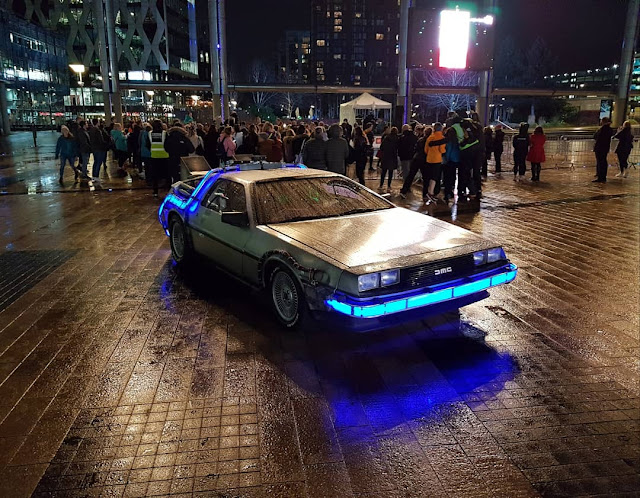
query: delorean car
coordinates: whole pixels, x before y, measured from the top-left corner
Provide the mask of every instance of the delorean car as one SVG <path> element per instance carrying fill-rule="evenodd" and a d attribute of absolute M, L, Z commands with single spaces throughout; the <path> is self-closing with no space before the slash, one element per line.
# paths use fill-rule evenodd
<path fill-rule="evenodd" d="M 173 259 L 180 265 L 192 262 L 197 255 L 209 259 L 219 268 L 255 288 L 265 291 L 278 320 L 286 327 L 296 327 L 310 316 L 336 318 L 357 329 L 373 329 L 458 308 L 487 297 L 489 288 L 514 281 L 517 271 L 500 246 L 457 226 L 395 205 L 387 199 L 344 176 L 330 172 L 277 163 L 251 163 L 215 169 L 174 184 L 159 209 L 159 220 L 169 239 Z"/>

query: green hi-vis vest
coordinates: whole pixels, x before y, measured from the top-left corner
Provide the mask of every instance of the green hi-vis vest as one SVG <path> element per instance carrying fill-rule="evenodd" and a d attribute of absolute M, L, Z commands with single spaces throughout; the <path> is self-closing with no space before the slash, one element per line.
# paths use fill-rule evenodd
<path fill-rule="evenodd" d="M 166 136 L 166 132 L 162 131 L 161 133 L 153 132 L 149 132 L 149 136 L 151 145 L 151 158 L 160 159 L 164 159 L 169 158 L 169 154 L 165 151 L 164 147 L 164 143 Z"/>

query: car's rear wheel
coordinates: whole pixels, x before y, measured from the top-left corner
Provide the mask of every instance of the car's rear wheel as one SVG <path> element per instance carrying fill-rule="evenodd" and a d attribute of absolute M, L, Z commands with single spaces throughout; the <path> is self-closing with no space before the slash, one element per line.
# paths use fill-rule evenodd
<path fill-rule="evenodd" d="M 276 266 L 271 273 L 269 281 L 269 288 L 272 306 L 279 322 L 288 328 L 296 328 L 300 326 L 304 320 L 307 313 L 305 298 L 301 286 L 293 274 L 288 270 L 280 266 Z"/>
<path fill-rule="evenodd" d="M 179 218 L 175 217 L 170 220 L 170 243 L 172 256 L 176 263 L 183 265 L 192 259 L 192 251 L 185 227 L 182 221 Z"/>

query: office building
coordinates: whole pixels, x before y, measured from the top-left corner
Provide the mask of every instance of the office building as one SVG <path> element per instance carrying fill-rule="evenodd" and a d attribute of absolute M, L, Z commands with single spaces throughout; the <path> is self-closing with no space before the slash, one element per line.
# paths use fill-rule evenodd
<path fill-rule="evenodd" d="M 398 0 L 312 0 L 311 59 L 312 68 L 311 75 L 313 82 L 322 85 L 389 86 L 395 85 L 397 78 L 399 22 L 399 7 Z"/>
<path fill-rule="evenodd" d="M 287 30 L 282 38 L 279 42 L 276 54 L 276 72 L 278 81 L 289 83 L 299 83 L 306 84 L 311 82 L 311 67 L 310 63 L 311 53 L 311 35 L 310 31 L 305 31 Z"/>
<path fill-rule="evenodd" d="M 0 32 L 0 79 L 3 83 L 0 87 L 7 99 L 0 99 L 3 115 L 8 114 L 11 129 L 28 129 L 34 124 L 39 128 L 46 128 L 61 124 L 64 120 L 64 108 L 63 97 L 69 93 L 69 71 L 64 37 L 54 31 L 32 22 L 27 21 L 6 10 L 0 10 L 0 24 L 4 27 Z"/>

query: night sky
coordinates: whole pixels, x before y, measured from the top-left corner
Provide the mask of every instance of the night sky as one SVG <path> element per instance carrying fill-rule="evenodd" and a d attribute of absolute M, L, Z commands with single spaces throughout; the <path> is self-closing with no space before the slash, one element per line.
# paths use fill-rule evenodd
<path fill-rule="evenodd" d="M 567 71 L 607 66 L 619 60 L 628 0 L 499 0 L 501 14 L 497 26 L 497 41 L 506 36 L 512 36 L 524 50 L 538 36 L 544 38 L 553 54 L 558 58 L 559 65 L 558 69 Z M 275 49 L 279 38 L 286 29 L 309 29 L 311 18 L 311 0 L 281 0 L 268 2 L 263 0 L 227 1 L 227 34 L 229 46 L 229 65 L 234 73 L 242 72 L 243 64 L 254 58 L 269 58 Z"/>

